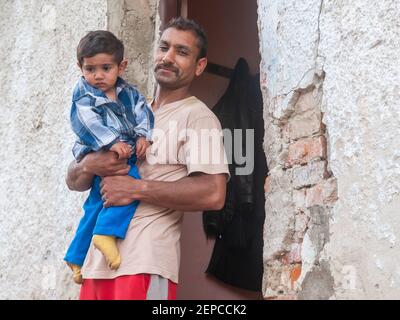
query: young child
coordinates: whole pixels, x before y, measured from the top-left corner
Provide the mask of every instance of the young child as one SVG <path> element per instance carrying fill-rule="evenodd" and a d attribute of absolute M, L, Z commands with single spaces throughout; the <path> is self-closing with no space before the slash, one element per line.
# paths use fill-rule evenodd
<path fill-rule="evenodd" d="M 111 32 L 98 30 L 90 32 L 80 40 L 77 50 L 78 65 L 83 73 L 73 92 L 71 115 L 71 122 L 73 130 L 78 137 L 73 148 L 74 157 L 79 161 L 90 152 L 98 151 L 102 149 L 116 152 L 119 158 L 127 159 L 128 163 L 131 167 L 129 175 L 135 178 L 140 178 L 136 164 L 136 158 L 142 158 L 150 144 L 152 131 L 154 123 L 154 117 L 143 96 L 133 87 L 121 78 L 127 66 L 127 61 L 123 59 L 124 49 L 122 42 L 114 36 Z M 95 176 L 90 193 L 83 207 L 84 215 L 79 224 L 77 231 L 64 259 L 73 271 L 73 280 L 77 283 L 82 283 L 81 269 L 92 239 L 95 247 L 103 253 L 110 268 L 116 270 L 120 264 L 120 257 L 116 243 L 117 238 L 124 239 L 127 229 L 139 202 L 135 201 L 127 206 L 104 208 L 100 192 L 100 177 Z"/>

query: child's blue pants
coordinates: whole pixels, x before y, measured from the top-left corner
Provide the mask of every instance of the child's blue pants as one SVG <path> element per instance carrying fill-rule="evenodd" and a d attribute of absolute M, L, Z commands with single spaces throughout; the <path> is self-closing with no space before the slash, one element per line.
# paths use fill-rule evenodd
<path fill-rule="evenodd" d="M 84 211 L 84 215 L 81 219 L 74 237 L 63 260 L 77 265 L 82 266 L 91 242 L 93 235 L 111 235 L 121 239 L 124 239 L 131 220 L 140 201 L 135 201 L 128 205 L 111 207 L 107 208 L 103 207 L 103 203 L 100 191 L 101 178 L 95 175 L 90 193 L 83 206 Z M 131 167 L 128 175 L 140 180 L 140 178 L 136 164 L 136 157 L 134 156 L 127 161 Z"/>

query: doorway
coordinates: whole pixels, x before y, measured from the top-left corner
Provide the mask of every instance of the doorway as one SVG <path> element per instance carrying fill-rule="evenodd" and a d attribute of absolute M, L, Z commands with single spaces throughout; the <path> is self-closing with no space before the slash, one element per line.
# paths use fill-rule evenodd
<path fill-rule="evenodd" d="M 259 42 L 257 22 L 257 0 L 204 0 L 200 1 L 192 0 L 163 0 L 160 4 L 161 23 L 165 23 L 172 17 L 181 15 L 197 22 L 205 29 L 208 40 L 208 60 L 210 66 L 205 73 L 194 82 L 192 88 L 192 94 L 196 96 L 211 108 L 215 105 L 227 89 L 230 80 L 229 76 L 240 57 L 244 58 L 247 62 L 252 75 L 259 73 L 259 67 L 261 58 L 259 52 Z M 182 248 L 180 276 L 180 282 L 177 294 L 177 299 L 183 300 L 208 299 L 213 300 L 224 299 L 239 300 L 248 299 L 262 299 L 262 293 L 242 289 L 227 284 L 205 273 L 211 257 L 215 241 L 207 238 L 203 229 L 202 213 L 189 213 L 184 215 L 181 244 Z"/>

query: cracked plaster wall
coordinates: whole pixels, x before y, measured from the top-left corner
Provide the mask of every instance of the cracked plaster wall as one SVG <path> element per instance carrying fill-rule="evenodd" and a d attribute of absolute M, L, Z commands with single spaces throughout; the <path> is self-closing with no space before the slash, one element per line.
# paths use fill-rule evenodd
<path fill-rule="evenodd" d="M 71 149 L 74 139 L 69 122 L 70 101 L 73 87 L 80 74 L 76 64 L 76 47 L 81 37 L 91 30 L 108 29 L 123 39 L 130 64 L 125 78 L 139 87 L 145 95 L 152 94 L 154 79 L 148 76 L 151 72 L 153 42 L 155 35 L 157 0 L 137 0 L 115 1 L 100 0 L 76 1 L 32 1 L 13 0 L 0 3 L 0 32 L 4 38 L 0 48 L 1 74 L 0 95 L 3 101 L 0 114 L 0 130 L 3 147 L 0 153 L 1 168 L 0 183 L 0 299 L 76 299 L 79 287 L 72 282 L 70 272 L 63 261 L 63 257 L 82 214 L 81 208 L 86 194 L 69 191 L 65 184 L 65 174 L 72 157 Z"/>
<path fill-rule="evenodd" d="M 258 0 L 262 83 L 265 106 L 266 137 L 265 148 L 271 173 L 271 190 L 275 190 L 267 202 L 267 211 L 264 259 L 277 267 L 264 276 L 264 295 L 287 294 L 302 298 L 398 298 L 400 271 L 396 262 L 399 254 L 398 238 L 400 220 L 396 215 L 400 208 L 399 189 L 400 174 L 399 159 L 399 66 L 400 29 L 398 21 L 400 10 L 398 1 L 385 0 L 373 5 L 362 0 L 348 1 L 275 1 Z M 0 153 L 2 164 L 0 179 L 0 220 L 1 246 L 0 259 L 1 299 L 67 299 L 76 297 L 77 288 L 70 280 L 69 273 L 61 259 L 81 214 L 80 208 L 85 195 L 68 192 L 64 183 L 65 169 L 72 158 L 70 150 L 73 140 L 68 121 L 70 92 L 79 74 L 75 66 L 75 49 L 78 41 L 89 30 L 105 28 L 107 11 L 109 29 L 124 36 L 124 26 L 134 26 L 138 18 L 150 35 L 154 19 L 155 2 L 134 0 L 111 4 L 104 0 L 90 0 L 83 3 L 57 1 L 14 1 L 1 3 L 0 30 L 7 38 L 0 50 L 2 64 L 0 94 L 5 102 L 0 113 L 0 133 L 5 145 Z M 310 138 L 325 136 L 328 148 L 326 172 L 331 178 L 320 176 L 311 183 L 293 185 L 293 171 L 297 166 L 314 166 L 325 159 L 321 156 L 300 164 L 296 160 L 287 167 L 290 145 L 306 137 Z M 138 68 L 144 75 L 136 75 L 136 66 L 128 72 L 128 77 L 149 93 L 153 82 L 144 76 L 150 67 L 146 58 Z M 302 190 L 313 190 L 321 187 L 314 181 L 323 181 L 322 190 L 328 190 L 322 198 L 335 200 L 327 204 L 312 205 L 313 199 L 305 198 Z M 295 119 L 315 124 L 322 121 L 322 128 L 297 128 Z M 126 10 L 143 4 L 147 10 L 140 17 Z M 127 49 L 132 59 L 140 58 L 140 46 Z M 141 42 L 136 35 L 126 35 L 126 39 Z M 292 263 L 285 266 L 281 255 Z M 285 286 L 272 288 L 273 281 Z M 307 172 L 297 176 L 308 179 Z M 298 210 L 305 201 L 305 211 Z M 149 49 L 152 44 L 144 43 L 144 48 Z M 331 190 L 337 190 L 338 201 Z"/>
<path fill-rule="evenodd" d="M 159 19 L 157 13 L 159 0 L 107 0 L 108 8 L 107 16 L 108 22 L 108 29 L 119 37 L 125 45 L 125 56 L 128 61 L 128 67 L 125 73 L 125 78 L 130 82 L 138 86 L 138 88 L 146 97 L 151 98 L 153 94 L 155 81 L 152 73 L 154 40 L 156 40 L 156 27 Z"/>
<path fill-rule="evenodd" d="M 70 100 L 73 87 L 80 73 L 76 65 L 76 47 L 81 37 L 89 31 L 106 27 L 106 0 L 70 1 L 36 1 L 15 0 L 0 2 L 0 32 L 2 39 L 0 50 L 0 94 L 2 102 L 0 109 L 0 133 L 2 144 L 0 155 L 1 168 L 0 185 L 0 299 L 76 299 L 79 288 L 72 282 L 70 273 L 62 259 L 80 217 L 84 194 L 69 192 L 64 181 L 67 167 L 72 158 L 71 149 L 74 139 L 69 123 Z"/>
<path fill-rule="evenodd" d="M 400 133 L 400 25 L 400 2 L 395 0 L 373 1 L 324 1 L 321 19 L 321 36 L 320 53 L 324 60 L 323 68 L 326 73 L 323 94 L 324 121 L 328 128 L 330 140 L 330 166 L 338 182 L 338 200 L 332 211 L 330 227 L 331 237 L 322 254 L 330 261 L 331 270 L 335 280 L 335 291 L 334 298 L 383 299 L 399 299 L 400 273 L 399 261 L 400 251 L 400 143 L 398 137 Z"/>
<path fill-rule="evenodd" d="M 270 171 L 266 184 L 267 201 L 264 234 L 264 253 L 265 273 L 263 283 L 264 298 L 276 297 L 305 299 L 378 298 L 398 298 L 400 271 L 398 266 L 399 246 L 400 173 L 399 158 L 400 144 L 397 137 L 400 132 L 399 84 L 400 38 L 400 26 L 398 20 L 400 5 L 398 1 L 387 0 L 371 3 L 363 1 L 288 0 L 258 1 L 261 61 L 261 77 L 265 108 L 264 115 L 266 127 L 265 149 Z M 316 152 L 306 153 L 317 145 Z"/>

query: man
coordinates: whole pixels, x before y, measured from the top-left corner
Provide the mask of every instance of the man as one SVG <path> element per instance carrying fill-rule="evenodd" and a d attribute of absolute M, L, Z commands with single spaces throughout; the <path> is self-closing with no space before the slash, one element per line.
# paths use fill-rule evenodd
<path fill-rule="evenodd" d="M 214 114 L 201 102 L 190 94 L 190 86 L 194 78 L 201 75 L 207 64 L 206 54 L 207 44 L 203 30 L 195 22 L 182 18 L 178 18 L 170 21 L 163 31 L 155 57 L 154 73 L 158 85 L 152 107 L 155 118 L 155 125 L 153 133 L 153 144 L 148 150 L 146 158 L 139 166 L 139 171 L 143 180 L 137 180 L 127 175 L 129 169 L 126 163 L 117 159 L 114 153 L 101 151 L 87 155 L 80 163 L 72 162 L 68 170 L 67 183 L 70 189 L 80 191 L 89 189 L 94 175 L 103 177 L 101 191 L 105 207 L 125 205 L 139 199 L 140 204 L 131 222 L 125 239 L 118 242 L 121 259 L 121 266 L 115 272 L 109 269 L 103 256 L 91 245 L 82 270 L 84 280 L 81 289 L 80 299 L 175 299 L 180 260 L 180 234 L 183 212 L 190 211 L 216 210 L 222 208 L 225 200 L 226 182 L 229 172 L 225 161 L 220 125 Z M 218 132 L 218 143 L 215 143 L 215 135 L 204 138 L 203 132 Z"/>

